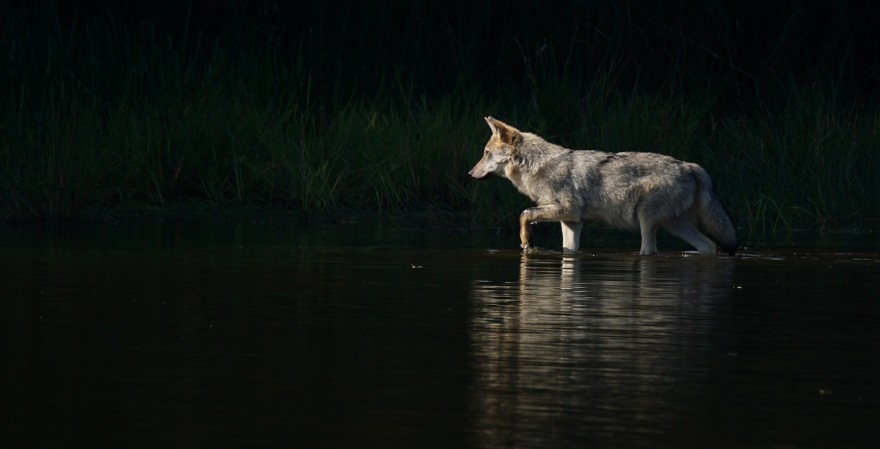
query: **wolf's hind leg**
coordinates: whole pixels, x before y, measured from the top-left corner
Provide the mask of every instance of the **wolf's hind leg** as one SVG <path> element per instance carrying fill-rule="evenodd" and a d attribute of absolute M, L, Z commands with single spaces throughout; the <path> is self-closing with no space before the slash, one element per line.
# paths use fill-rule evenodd
<path fill-rule="evenodd" d="M 697 249 L 701 254 L 708 255 L 715 255 L 717 252 L 717 245 L 710 239 L 698 230 L 694 224 L 689 220 L 687 216 L 680 216 L 662 224 L 664 228 L 674 235 L 682 239 Z"/>
<path fill-rule="evenodd" d="M 563 253 L 575 253 L 579 250 L 581 230 L 584 224 L 580 222 L 568 221 L 561 221 L 562 234 L 563 240 Z"/>

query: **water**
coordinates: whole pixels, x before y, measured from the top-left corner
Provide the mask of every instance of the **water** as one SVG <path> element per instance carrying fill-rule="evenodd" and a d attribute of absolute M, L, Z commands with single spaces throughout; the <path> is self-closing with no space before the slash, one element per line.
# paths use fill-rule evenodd
<path fill-rule="evenodd" d="M 637 240 L 589 248 L 574 257 L 548 252 L 523 257 L 510 239 L 385 226 L 331 225 L 300 226 L 246 223 L 215 225 L 158 224 L 48 229 L 3 228 L 0 232 L 0 331 L 3 352 L 0 418 L 4 447 L 132 446 L 137 447 L 537 447 L 880 447 L 880 250 L 857 243 L 749 249 L 734 258 L 699 257 L 673 249 L 658 257 L 637 257 Z"/>

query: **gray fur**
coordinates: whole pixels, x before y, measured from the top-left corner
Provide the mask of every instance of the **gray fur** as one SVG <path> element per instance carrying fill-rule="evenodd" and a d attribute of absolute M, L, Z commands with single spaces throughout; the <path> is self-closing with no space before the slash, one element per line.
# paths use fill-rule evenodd
<path fill-rule="evenodd" d="M 523 132 L 491 117 L 486 117 L 493 134 L 486 146 L 483 157 L 468 174 L 479 180 L 493 174 L 508 178 L 517 189 L 535 202 L 537 206 L 523 211 L 520 217 L 520 234 L 524 250 L 530 247 L 529 223 L 540 221 L 561 221 L 563 233 L 563 247 L 566 252 L 578 251 L 583 221 L 598 221 L 616 228 L 640 230 L 642 238 L 640 254 L 656 253 L 656 232 L 660 226 L 692 245 L 703 254 L 716 254 L 716 243 L 727 253 L 733 255 L 736 249 L 735 230 L 729 217 L 714 190 L 708 173 L 697 164 L 681 161 L 666 155 L 644 152 L 629 152 L 611 153 L 587 150 L 571 150 L 548 142 L 534 134 Z M 712 240 L 697 229 L 697 223 L 701 224 Z"/>

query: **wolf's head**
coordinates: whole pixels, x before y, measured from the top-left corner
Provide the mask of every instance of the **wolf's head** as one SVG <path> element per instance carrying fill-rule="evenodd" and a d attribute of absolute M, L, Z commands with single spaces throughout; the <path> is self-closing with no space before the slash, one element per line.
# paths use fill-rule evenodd
<path fill-rule="evenodd" d="M 504 168 L 512 159 L 516 153 L 519 145 L 522 141 L 523 137 L 519 130 L 500 121 L 491 117 L 484 117 L 492 131 L 492 135 L 485 147 L 484 152 L 482 157 L 473 168 L 469 171 L 469 175 L 476 179 L 483 179 L 493 174 L 504 174 Z"/>

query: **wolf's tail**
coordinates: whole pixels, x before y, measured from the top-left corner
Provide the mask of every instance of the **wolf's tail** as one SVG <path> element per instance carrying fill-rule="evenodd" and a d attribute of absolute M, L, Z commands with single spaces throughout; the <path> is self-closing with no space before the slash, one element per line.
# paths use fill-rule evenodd
<path fill-rule="evenodd" d="M 710 177 L 705 170 L 698 166 L 691 171 L 697 183 L 697 211 L 701 222 L 711 238 L 729 255 L 734 255 L 737 248 L 737 243 L 735 229 L 728 213 L 715 191 Z"/>

